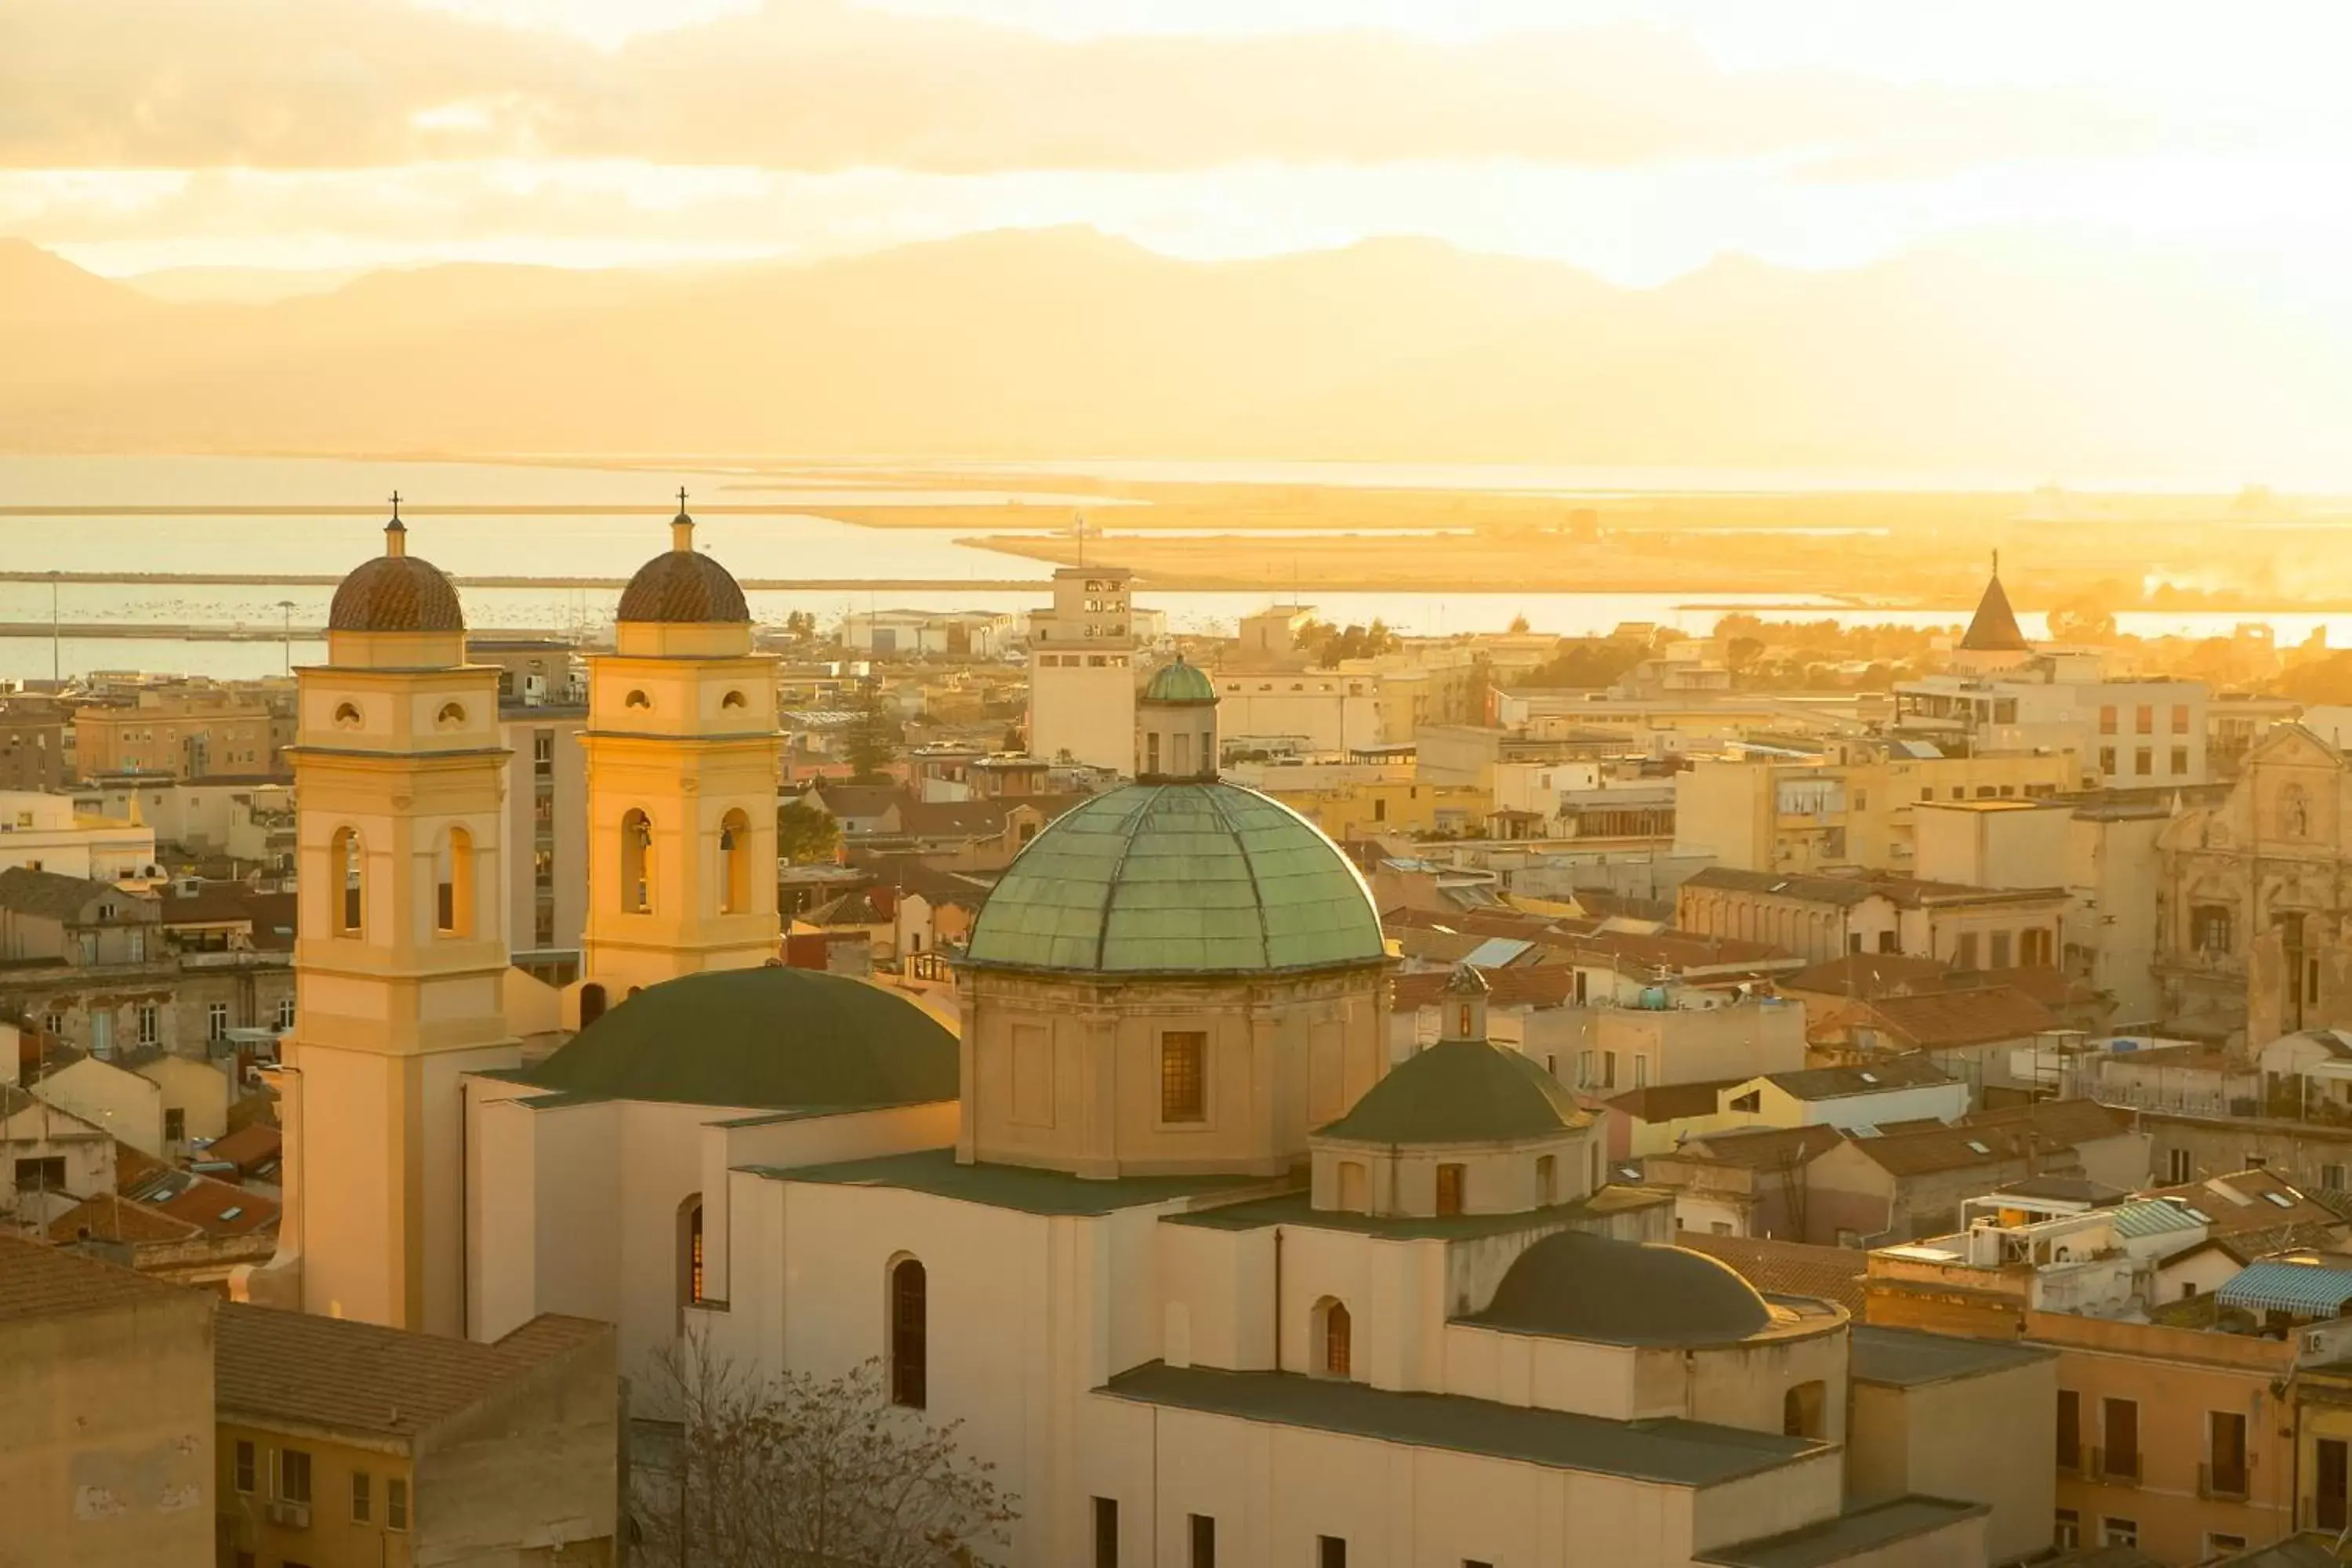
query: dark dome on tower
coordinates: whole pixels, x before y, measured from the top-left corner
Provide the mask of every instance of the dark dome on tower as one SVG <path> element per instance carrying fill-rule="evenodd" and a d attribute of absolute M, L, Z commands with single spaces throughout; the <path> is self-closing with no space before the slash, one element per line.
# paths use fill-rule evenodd
<path fill-rule="evenodd" d="M 405 526 L 395 517 L 386 528 L 387 552 L 365 563 L 343 578 L 332 599 L 329 620 L 330 631 L 369 633 L 388 632 L 463 632 L 465 628 L 458 595 L 446 575 L 430 563 L 405 553 Z"/>
<path fill-rule="evenodd" d="M 1622 1344 L 1690 1346 L 1732 1342 L 1759 1332 L 1773 1323 L 1773 1311 L 1754 1288 L 1734 1269 L 1708 1256 L 1670 1246 L 1626 1242 L 1575 1230 L 1549 1235 L 1523 1252 L 1505 1274 L 1486 1310 L 1470 1321 L 1503 1330 Z"/>
<path fill-rule="evenodd" d="M 681 624 L 748 623 L 752 619 L 740 587 L 730 573 L 715 560 L 692 549 L 692 519 L 682 510 L 673 521 L 673 549 L 648 561 L 632 578 L 621 599 L 616 619 L 623 622 Z"/>

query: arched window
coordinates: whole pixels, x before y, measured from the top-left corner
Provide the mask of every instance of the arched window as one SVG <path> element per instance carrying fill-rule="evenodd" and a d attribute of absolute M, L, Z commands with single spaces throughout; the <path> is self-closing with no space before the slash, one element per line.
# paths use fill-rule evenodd
<path fill-rule="evenodd" d="M 893 1404 L 913 1409 L 927 1408 L 927 1275 L 921 1261 L 909 1258 L 898 1260 L 889 1271 L 889 1394 Z"/>
<path fill-rule="evenodd" d="M 474 846 L 468 830 L 453 826 L 446 834 L 436 857 L 436 933 L 454 937 L 467 937 L 473 934 L 474 889 Z"/>
<path fill-rule="evenodd" d="M 1327 1298 L 1316 1304 L 1313 1319 L 1315 1369 L 1318 1375 L 1340 1380 L 1352 1377 L 1351 1320 L 1347 1308 L 1335 1299 Z"/>
<path fill-rule="evenodd" d="M 643 810 L 632 809 L 624 816 L 620 826 L 620 866 L 619 890 L 620 907 L 624 912 L 652 912 L 651 850 L 650 819 Z"/>
<path fill-rule="evenodd" d="M 747 707 L 747 698 L 741 690 L 731 689 L 724 694 L 721 702 L 722 709 L 732 710 Z"/>
<path fill-rule="evenodd" d="M 579 994 L 579 1026 L 583 1030 L 602 1016 L 607 1008 L 607 992 L 602 984 L 593 982 L 583 985 Z"/>
<path fill-rule="evenodd" d="M 700 1193 L 687 1196 L 678 1208 L 677 1298 L 682 1307 L 698 1305 L 706 1300 L 704 1260 L 704 1206 Z"/>
<path fill-rule="evenodd" d="M 728 811 L 721 820 L 719 837 L 719 913 L 740 913 L 750 910 L 751 902 L 751 858 L 752 836 L 748 816 L 740 809 Z"/>
<path fill-rule="evenodd" d="M 338 728 L 353 729 L 360 727 L 362 721 L 362 713 L 355 704 L 345 701 L 337 707 L 333 714 L 333 722 Z"/>
<path fill-rule="evenodd" d="M 334 906 L 335 934 L 356 937 L 362 933 L 365 903 L 363 847 L 355 829 L 347 827 L 337 830 L 331 840 L 329 863 L 331 874 L 341 881 L 341 897 Z"/>
<path fill-rule="evenodd" d="M 445 730 L 461 727 L 465 724 L 467 716 L 463 706 L 455 702 L 443 704 L 436 716 L 436 726 Z"/>
<path fill-rule="evenodd" d="M 649 710 L 651 705 L 647 693 L 642 689 L 632 689 L 625 695 L 625 707 L 634 710 Z"/>

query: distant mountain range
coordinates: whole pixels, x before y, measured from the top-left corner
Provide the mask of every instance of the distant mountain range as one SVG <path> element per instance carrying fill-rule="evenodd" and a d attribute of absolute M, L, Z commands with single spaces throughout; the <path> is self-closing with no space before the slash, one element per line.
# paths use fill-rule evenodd
<path fill-rule="evenodd" d="M 1561 264 L 1466 253 L 1431 240 L 1395 239 L 1260 260 L 1208 264 L 1171 258 L 1086 229 L 995 232 L 835 260 L 674 273 L 463 265 L 364 275 L 330 290 L 266 302 L 156 295 L 94 276 L 25 242 L 0 241 L 0 446 L 14 450 L 572 451 L 1051 458 L 1087 456 L 1516 462 L 1996 473 L 2070 480 L 2180 475 L 2231 481 L 2341 469 L 2352 485 L 2352 332 L 2126 253 L 2062 263 L 1955 247 L 1844 271 L 1801 272 L 1732 258 L 1654 290 L 1622 289 Z"/>

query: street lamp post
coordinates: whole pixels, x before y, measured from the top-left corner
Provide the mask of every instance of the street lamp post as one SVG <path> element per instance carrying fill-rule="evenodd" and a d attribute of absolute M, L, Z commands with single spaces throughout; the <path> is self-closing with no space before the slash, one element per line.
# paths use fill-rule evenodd
<path fill-rule="evenodd" d="M 276 605 L 281 609 L 282 622 L 281 640 L 284 658 L 285 673 L 291 674 L 290 641 L 290 614 L 295 605 L 292 600 L 279 600 Z"/>

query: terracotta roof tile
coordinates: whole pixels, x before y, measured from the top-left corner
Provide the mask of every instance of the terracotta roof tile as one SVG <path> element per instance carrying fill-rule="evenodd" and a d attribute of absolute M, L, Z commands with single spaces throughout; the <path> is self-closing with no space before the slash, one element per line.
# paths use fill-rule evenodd
<path fill-rule="evenodd" d="M 1564 1006 L 1572 992 L 1575 971 L 1565 964 L 1511 967 L 1482 971 L 1489 984 L 1489 1005 L 1499 1007 L 1523 1006 L 1543 1008 Z M 1396 976 L 1391 1005 L 1399 1010 L 1414 1010 L 1437 1004 L 1451 976 L 1447 971 L 1430 971 Z"/>
<path fill-rule="evenodd" d="M 0 1321 L 70 1315 L 146 1302 L 192 1299 L 194 1293 L 116 1266 L 0 1233 Z"/>
<path fill-rule="evenodd" d="M 215 1334 L 216 1405 L 221 1418 L 298 1424 L 411 1437 L 478 1403 L 508 1381 L 554 1357 L 613 1335 L 609 1325 L 558 1315 L 541 1315 L 491 1344 L 232 1302 L 220 1308 Z"/>
<path fill-rule="evenodd" d="M 1864 1313 L 1864 1277 L 1867 1256 L 1860 1250 L 1767 1238 L 1720 1237 L 1686 1231 L 1675 1234 L 1675 1244 L 1726 1262 L 1762 1292 L 1820 1298 L 1844 1306 L 1858 1322 Z"/>
<path fill-rule="evenodd" d="M 2046 1006 L 2023 992 L 2007 985 L 1881 998 L 1863 1005 L 1864 1016 L 1913 1048 L 1952 1048 L 2027 1037 L 2059 1026 L 2058 1019 Z"/>
<path fill-rule="evenodd" d="M 100 1194 L 83 1201 L 53 1220 L 47 1229 L 52 1242 L 64 1243 L 80 1239 L 85 1234 L 91 1238 L 127 1242 L 186 1241 L 203 1235 L 200 1226 L 116 1194 Z"/>

